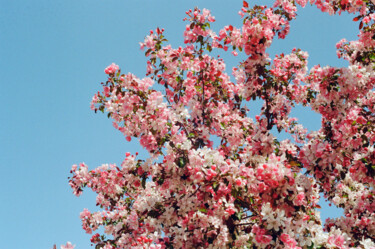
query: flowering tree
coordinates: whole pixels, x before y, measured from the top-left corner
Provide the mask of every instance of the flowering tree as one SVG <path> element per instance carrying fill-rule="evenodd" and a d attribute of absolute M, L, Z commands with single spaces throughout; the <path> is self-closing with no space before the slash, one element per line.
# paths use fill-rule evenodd
<path fill-rule="evenodd" d="M 338 56 L 348 60 L 350 66 L 343 68 L 314 66 L 307 72 L 307 53 L 295 48 L 289 54 L 281 54 L 271 59 L 266 51 L 275 37 L 283 39 L 289 33 L 289 22 L 296 17 L 297 4 L 305 7 L 307 0 L 276 0 L 273 7 L 259 6 L 250 7 L 244 0 L 240 14 L 243 20 L 242 27 L 225 26 L 217 35 L 209 27 L 215 20 L 207 9 L 186 11 L 184 38 L 185 46 L 175 49 L 165 43 L 164 30 L 158 28 L 147 36 L 141 46 L 147 57 L 147 78 L 141 79 L 132 74 L 123 74 L 115 63 L 104 69 L 109 78 L 103 85 L 103 91 L 95 95 L 92 102 L 92 110 L 105 112 L 114 120 L 113 126 L 124 134 L 128 142 L 135 136 L 151 156 L 145 161 L 128 152 L 121 166 L 103 165 L 90 171 L 85 164 L 74 165 L 69 183 L 78 197 L 86 186 L 97 193 L 97 203 L 104 211 L 91 212 L 86 209 L 80 215 L 84 230 L 91 234 L 100 227 L 104 227 L 104 234 L 94 234 L 90 240 L 99 248 L 367 248 L 375 248 L 375 155 L 374 151 L 375 133 L 375 93 L 373 89 L 375 82 L 374 64 L 375 58 L 375 5 L 368 0 L 310 1 L 323 11 L 332 14 L 344 12 L 359 13 L 354 20 L 360 23 L 359 40 L 351 42 L 343 40 L 337 44 Z M 291 109 L 298 104 L 305 106 L 322 115 L 321 129 L 310 133 L 290 115 Z M 232 50 L 232 54 L 245 53 L 248 57 L 232 70 L 235 82 L 226 74 L 224 60 L 209 54 L 213 50 Z M 318 209 L 320 192 L 336 206 L 344 209 L 344 216 L 336 219 L 328 219 L 323 228 Z M 263 101 L 261 112 L 253 119 L 247 116 L 247 106 L 254 100 Z M 280 140 L 271 133 L 271 129 L 290 133 L 294 140 Z"/>

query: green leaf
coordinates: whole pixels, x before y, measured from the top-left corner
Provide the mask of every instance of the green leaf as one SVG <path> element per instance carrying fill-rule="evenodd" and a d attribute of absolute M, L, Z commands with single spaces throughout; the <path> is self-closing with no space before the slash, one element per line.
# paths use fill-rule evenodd
<path fill-rule="evenodd" d="M 243 213 L 239 212 L 235 214 L 237 215 L 235 216 L 239 219 L 237 220 L 241 220 L 242 216 L 242 214 Z"/>
<path fill-rule="evenodd" d="M 219 185 L 218 182 L 214 182 L 212 185 L 213 189 L 216 191 L 217 190 Z"/>
<path fill-rule="evenodd" d="M 103 113 L 104 113 L 104 109 L 105 109 L 104 105 L 100 105 L 102 106 L 99 106 L 99 110 Z"/>
<path fill-rule="evenodd" d="M 180 168 L 183 168 L 186 164 L 184 157 L 180 157 L 178 160 L 178 164 L 176 165 Z"/>
<path fill-rule="evenodd" d="M 206 208 L 202 208 L 198 210 L 203 213 L 207 213 L 207 209 Z"/>
<path fill-rule="evenodd" d="M 212 46 L 208 44 L 207 47 L 207 49 L 210 53 L 212 50 Z"/>

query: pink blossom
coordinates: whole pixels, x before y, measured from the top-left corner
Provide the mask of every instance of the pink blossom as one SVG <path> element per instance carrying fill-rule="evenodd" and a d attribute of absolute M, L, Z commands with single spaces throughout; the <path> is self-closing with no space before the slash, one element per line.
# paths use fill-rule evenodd
<path fill-rule="evenodd" d="M 106 74 L 111 75 L 109 74 L 114 74 L 118 69 L 119 71 L 119 66 L 114 63 L 113 63 L 107 67 L 104 71 Z"/>
<path fill-rule="evenodd" d="M 71 242 L 67 242 L 67 244 L 65 245 L 61 245 L 61 249 L 74 249 L 75 247 L 75 245 L 72 245 Z"/>
<path fill-rule="evenodd" d="M 295 204 L 301 206 L 306 204 L 305 198 L 305 194 L 302 192 L 297 195 L 295 200 L 294 201 Z"/>

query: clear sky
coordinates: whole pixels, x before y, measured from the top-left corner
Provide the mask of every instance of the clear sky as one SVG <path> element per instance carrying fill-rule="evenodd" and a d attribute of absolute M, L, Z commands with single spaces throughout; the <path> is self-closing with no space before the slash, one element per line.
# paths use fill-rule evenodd
<path fill-rule="evenodd" d="M 242 0 L 225 1 L 217 0 L 190 1 L 144 0 L 0 0 L 0 69 L 1 81 L 0 98 L 1 102 L 0 139 L 0 215 L 0 249 L 32 249 L 51 248 L 54 243 L 58 245 L 71 241 L 79 249 L 91 248 L 89 238 L 81 228 L 79 214 L 85 207 L 95 211 L 95 195 L 86 190 L 79 199 L 73 195 L 67 179 L 72 164 L 86 162 L 91 169 L 104 163 L 121 163 L 127 151 L 133 152 L 142 151 L 135 140 L 129 144 L 103 114 L 94 114 L 89 108 L 92 95 L 101 88 L 100 82 L 107 80 L 103 69 L 112 62 L 118 63 L 124 72 L 132 72 L 143 79 L 145 71 L 144 52 L 139 50 L 139 43 L 150 30 L 159 27 L 165 28 L 167 38 L 173 46 L 182 46 L 185 11 L 196 6 L 211 10 L 217 21 L 213 27 L 216 31 L 228 24 L 239 27 L 241 20 L 237 12 L 242 6 Z M 347 65 L 345 61 L 336 59 L 335 45 L 342 37 L 354 41 L 358 32 L 358 23 L 351 22 L 353 15 L 331 16 L 322 13 L 314 7 L 299 10 L 299 17 L 291 23 L 291 31 L 286 40 L 276 40 L 269 51 L 271 55 L 290 52 L 293 47 L 298 47 L 310 54 L 309 67 L 316 64 L 339 66 Z M 319 116 L 307 110 L 300 108 L 295 113 L 309 129 L 318 129 L 320 122 Z M 324 205 L 322 212 L 324 217 L 334 216 L 339 212 Z M 227 64 L 228 73 L 237 62 L 232 58 Z"/>

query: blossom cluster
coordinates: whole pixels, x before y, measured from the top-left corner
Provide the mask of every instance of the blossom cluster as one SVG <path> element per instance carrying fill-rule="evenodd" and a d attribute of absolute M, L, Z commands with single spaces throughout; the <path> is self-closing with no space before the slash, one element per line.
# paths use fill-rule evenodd
<path fill-rule="evenodd" d="M 83 229 L 92 236 L 91 241 L 98 248 L 161 248 L 356 248 L 375 249 L 375 151 L 375 110 L 374 73 L 375 47 L 374 4 L 368 0 L 312 1 L 323 11 L 332 14 L 344 11 L 359 12 L 360 28 L 359 40 L 354 42 L 340 41 L 337 45 L 339 57 L 347 59 L 350 66 L 343 68 L 313 66 L 309 72 L 307 66 L 308 53 L 295 48 L 288 54 L 282 53 L 271 59 L 266 51 L 276 37 L 283 39 L 289 33 L 289 23 L 296 18 L 297 5 L 305 6 L 307 1 L 276 0 L 273 7 L 259 6 L 250 7 L 246 1 L 239 13 L 243 20 L 242 27 L 225 26 L 217 35 L 209 26 L 215 19 L 207 9 L 186 11 L 184 38 L 185 45 L 175 49 L 165 44 L 164 30 L 158 28 L 150 33 L 140 45 L 148 59 L 146 77 L 141 79 L 130 73 L 124 75 L 115 63 L 104 69 L 109 78 L 103 84 L 103 90 L 93 97 L 91 108 L 95 111 L 106 112 L 113 121 L 113 126 L 121 132 L 129 143 L 134 137 L 151 156 L 146 160 L 138 159 L 138 155 L 127 152 L 121 165 L 105 164 L 91 171 L 86 164 L 73 165 L 69 184 L 78 197 L 86 186 L 97 193 L 96 203 L 103 211 L 91 212 L 86 209 L 80 215 Z M 290 116 L 292 108 L 300 104 L 322 115 L 322 125 L 319 130 L 308 132 L 296 118 Z M 231 70 L 236 82 L 232 82 L 222 59 L 211 55 L 213 49 L 245 54 L 247 58 Z M 344 216 L 336 219 L 328 219 L 323 227 L 318 204 L 321 194 L 335 206 L 344 210 Z M 253 118 L 247 115 L 253 100 L 264 102 L 260 113 Z M 289 133 L 294 139 L 279 140 L 274 131 Z M 104 235 L 95 231 L 104 227 Z"/>

